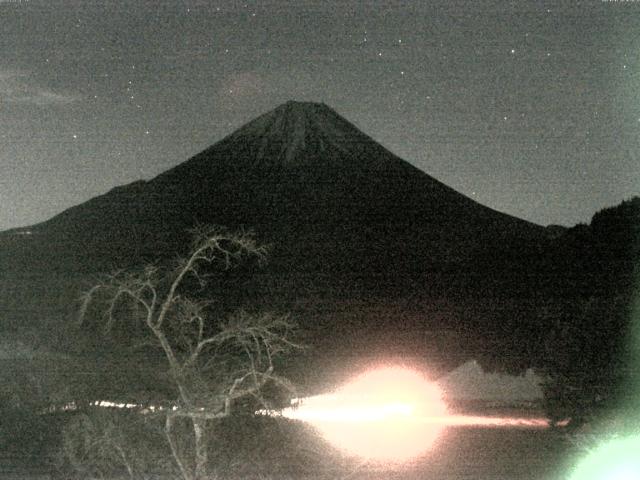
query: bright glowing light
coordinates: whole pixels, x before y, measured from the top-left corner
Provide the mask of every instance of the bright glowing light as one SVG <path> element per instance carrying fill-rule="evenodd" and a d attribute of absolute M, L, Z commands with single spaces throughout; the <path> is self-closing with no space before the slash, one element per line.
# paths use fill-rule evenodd
<path fill-rule="evenodd" d="M 530 418 L 514 417 L 484 416 L 473 415 L 451 415 L 441 420 L 448 426 L 465 426 L 480 427 L 527 428 L 549 428 L 549 420 L 545 418 L 528 417 Z M 558 426 L 566 426 L 567 422 L 558 422 Z"/>
<path fill-rule="evenodd" d="M 350 454 L 374 460 L 399 462 L 418 456 L 426 451 L 433 445 L 446 423 L 447 412 L 440 389 L 417 372 L 398 367 L 390 367 L 366 372 L 331 395 L 321 395 L 304 399 L 298 408 L 285 410 L 282 415 L 308 422 L 315 426 L 329 442 Z"/>
<path fill-rule="evenodd" d="M 640 478 L 640 440 L 640 436 L 634 436 L 625 438 L 618 438 L 608 442 L 596 449 L 585 459 L 580 463 L 569 480 L 636 480 Z"/>
<path fill-rule="evenodd" d="M 434 383 L 428 381 L 418 372 L 399 367 L 388 367 L 370 371 L 360 376 L 333 393 L 298 399 L 296 406 L 279 411 L 265 409 L 257 411 L 258 415 L 282 416 L 303 421 L 313 425 L 330 443 L 349 454 L 359 456 L 371 461 L 402 462 L 422 455 L 432 447 L 443 430 L 448 427 L 517 428 L 549 428 L 549 420 L 543 417 L 511 417 L 456 414 L 447 411 L 440 388 Z"/>

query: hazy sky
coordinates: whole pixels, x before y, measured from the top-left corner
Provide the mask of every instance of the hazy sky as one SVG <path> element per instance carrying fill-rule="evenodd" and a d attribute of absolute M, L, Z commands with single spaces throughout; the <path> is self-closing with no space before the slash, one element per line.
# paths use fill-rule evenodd
<path fill-rule="evenodd" d="M 0 0 L 0 229 L 35 223 L 123 183 L 152 177 L 186 159 L 254 117 L 289 99 L 325 102 L 392 151 L 438 179 L 487 206 L 542 224 L 587 222 L 594 212 L 640 192 L 640 1 L 412 1 L 341 1 L 75 0 Z"/>

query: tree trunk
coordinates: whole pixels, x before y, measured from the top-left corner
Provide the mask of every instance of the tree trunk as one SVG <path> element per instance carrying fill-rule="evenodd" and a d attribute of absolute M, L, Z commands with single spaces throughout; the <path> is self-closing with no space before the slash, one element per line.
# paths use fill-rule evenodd
<path fill-rule="evenodd" d="M 193 480 L 193 477 L 191 473 L 187 468 L 183 462 L 179 452 L 178 447 L 175 442 L 173 438 L 173 434 L 172 430 L 174 417 L 169 413 L 166 418 L 165 430 L 165 434 L 175 461 L 179 468 L 183 478 L 183 480 Z"/>
<path fill-rule="evenodd" d="M 192 417 L 192 421 L 195 439 L 195 465 L 194 480 L 205 480 L 207 477 L 208 449 L 208 441 L 206 427 L 207 420 L 194 417 Z"/>

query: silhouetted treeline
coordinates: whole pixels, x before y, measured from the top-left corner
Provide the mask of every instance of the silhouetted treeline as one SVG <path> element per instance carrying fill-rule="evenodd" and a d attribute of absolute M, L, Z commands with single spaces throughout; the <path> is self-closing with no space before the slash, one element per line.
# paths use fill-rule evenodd
<path fill-rule="evenodd" d="M 628 405 L 634 392 L 628 391 L 640 359 L 633 356 L 633 330 L 640 328 L 638 312 L 633 309 L 634 301 L 640 293 L 640 198 L 636 197 L 615 207 L 604 209 L 594 215 L 589 225 L 577 225 L 555 240 L 546 260 L 550 272 L 547 304 L 540 317 L 550 327 L 545 337 L 545 349 L 541 365 L 550 376 L 546 391 L 549 408 L 559 416 L 586 417 L 608 407 Z"/>

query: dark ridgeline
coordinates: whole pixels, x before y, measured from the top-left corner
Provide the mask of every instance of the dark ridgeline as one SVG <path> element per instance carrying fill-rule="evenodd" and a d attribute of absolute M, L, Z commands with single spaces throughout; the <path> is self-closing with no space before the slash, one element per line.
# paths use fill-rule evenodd
<path fill-rule="evenodd" d="M 269 266 L 253 276 L 253 268 L 225 274 L 225 281 L 239 292 L 232 300 L 293 310 L 318 353 L 335 356 L 378 352 L 422 354 L 444 348 L 445 363 L 454 364 L 466 357 L 484 359 L 486 363 L 518 371 L 541 355 L 548 324 L 539 314 L 540 306 L 564 284 L 552 253 L 566 235 L 562 229 L 541 227 L 482 206 L 395 156 L 324 104 L 289 102 L 261 116 L 194 157 L 152 179 L 118 187 L 39 224 L 0 234 L 3 277 L 10 278 L 32 276 L 32 285 L 55 278 L 35 302 L 42 309 L 60 289 L 61 280 L 152 261 L 162 262 L 186 250 L 189 239 L 188 229 L 199 222 L 253 230 L 261 240 L 273 245 Z M 67 292 L 77 288 L 76 280 L 69 280 Z M 63 292 L 63 301 L 74 296 Z M 560 255 L 560 262 L 573 260 Z"/>

